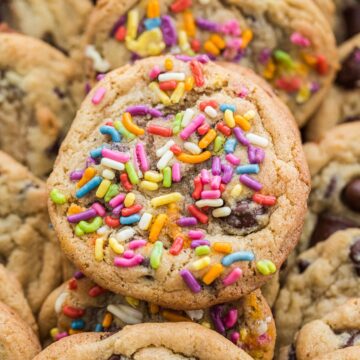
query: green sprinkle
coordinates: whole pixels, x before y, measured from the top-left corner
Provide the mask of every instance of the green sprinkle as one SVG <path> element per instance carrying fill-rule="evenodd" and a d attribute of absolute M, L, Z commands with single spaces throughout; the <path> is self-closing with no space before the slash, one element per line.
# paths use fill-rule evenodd
<path fill-rule="evenodd" d="M 136 136 L 127 130 L 124 126 L 121 121 L 117 120 L 114 122 L 114 126 L 116 130 L 128 140 L 130 141 L 136 138 Z"/>
<path fill-rule="evenodd" d="M 281 50 L 277 50 L 274 52 L 274 56 L 276 60 L 284 65 L 289 68 L 293 68 L 294 63 L 291 57 L 287 52 Z"/>
<path fill-rule="evenodd" d="M 125 168 L 128 175 L 129 179 L 131 183 L 131 184 L 136 185 L 139 183 L 139 179 L 133 164 L 131 161 L 129 161 L 125 164 Z"/>
<path fill-rule="evenodd" d="M 263 275 L 269 275 L 275 273 L 277 269 L 276 268 L 275 264 L 272 261 L 268 260 L 261 260 L 256 263 L 256 267 L 259 272 Z"/>
<path fill-rule="evenodd" d="M 215 153 L 219 153 L 221 151 L 224 144 L 225 143 L 225 139 L 223 135 L 219 135 L 215 138 L 214 145 L 214 151 Z"/>
<path fill-rule="evenodd" d="M 183 112 L 181 112 L 176 114 L 175 119 L 172 124 L 173 130 L 173 134 L 175 134 L 175 135 L 179 133 L 181 129 L 181 124 L 183 116 Z"/>
<path fill-rule="evenodd" d="M 92 233 L 99 229 L 102 226 L 103 222 L 102 218 L 99 216 L 97 217 L 96 217 L 90 222 L 84 221 L 80 221 L 76 227 L 75 230 L 76 235 L 81 236 L 85 234 L 86 233 Z M 81 232 L 82 230 L 82 234 Z"/>
<path fill-rule="evenodd" d="M 167 188 L 171 187 L 172 183 L 172 172 L 171 167 L 168 166 L 164 168 L 163 173 L 163 186 Z"/>
<path fill-rule="evenodd" d="M 199 256 L 208 255 L 210 252 L 210 247 L 206 245 L 202 245 L 204 246 L 200 246 L 196 247 L 195 252 L 197 256 Z"/>
<path fill-rule="evenodd" d="M 85 233 L 81 228 L 79 224 L 77 224 L 75 228 L 75 234 L 80 237 L 84 235 Z"/>
<path fill-rule="evenodd" d="M 54 189 L 51 190 L 50 195 L 51 200 L 56 204 L 57 204 L 61 205 L 66 203 L 67 201 L 67 200 L 66 196 L 59 191 L 59 190 L 54 188 Z"/>
<path fill-rule="evenodd" d="M 112 198 L 119 194 L 119 188 L 117 184 L 111 184 L 107 192 L 106 193 L 104 198 L 105 202 L 109 202 Z"/>
<path fill-rule="evenodd" d="M 163 243 L 160 241 L 156 241 L 153 247 L 150 257 L 150 264 L 153 269 L 158 269 L 158 268 L 160 265 L 162 255 L 163 251 Z"/>

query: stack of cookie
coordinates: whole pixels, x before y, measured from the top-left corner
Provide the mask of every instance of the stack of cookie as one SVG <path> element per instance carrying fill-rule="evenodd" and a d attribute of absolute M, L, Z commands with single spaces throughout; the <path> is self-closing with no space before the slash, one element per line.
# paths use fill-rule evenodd
<path fill-rule="evenodd" d="M 312 0 L 123 0 L 69 0 L 39 1 L 10 0 L 0 4 L 0 259 L 0 319 L 0 358 L 5 360 L 90 359 L 102 360 L 149 359 L 290 359 L 360 359 L 360 201 L 360 18 L 358 1 Z"/>

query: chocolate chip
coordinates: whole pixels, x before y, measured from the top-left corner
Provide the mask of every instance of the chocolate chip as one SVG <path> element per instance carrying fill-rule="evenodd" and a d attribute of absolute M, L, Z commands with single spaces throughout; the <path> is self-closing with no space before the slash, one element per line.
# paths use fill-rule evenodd
<path fill-rule="evenodd" d="M 121 356 L 120 355 L 116 355 L 115 354 L 111 355 L 108 359 L 109 360 L 121 360 Z"/>
<path fill-rule="evenodd" d="M 360 227 L 356 223 L 351 220 L 335 215 L 330 214 L 326 213 L 321 213 L 318 217 L 316 225 L 313 232 L 310 240 L 309 247 L 315 246 L 317 243 L 325 240 L 337 231 L 342 230 L 353 227 Z"/>
<path fill-rule="evenodd" d="M 291 344 L 291 345 L 289 349 L 288 356 L 288 360 L 297 360 L 296 354 L 296 350 L 294 344 Z"/>
<path fill-rule="evenodd" d="M 356 114 L 354 115 L 345 117 L 343 120 L 343 122 L 349 123 L 352 122 L 360 121 L 360 114 Z"/>
<path fill-rule="evenodd" d="M 347 207 L 356 212 L 360 212 L 360 178 L 356 178 L 352 180 L 351 180 L 345 187 L 342 192 L 342 196 L 341 198 L 343 202 Z"/>
<path fill-rule="evenodd" d="M 344 348 L 348 347 L 356 345 L 355 344 L 355 339 L 356 341 L 358 336 L 359 338 L 360 334 L 360 331 L 356 330 L 358 331 L 354 331 L 350 332 L 350 336 L 349 338 L 343 347 Z"/>
<path fill-rule="evenodd" d="M 337 179 L 334 175 L 330 180 L 330 181 L 328 185 L 324 194 L 325 199 L 326 198 L 330 198 L 331 196 L 334 192 L 335 191 L 337 182 Z"/>
<path fill-rule="evenodd" d="M 360 81 L 360 48 L 356 47 L 348 57 L 343 61 L 341 69 L 338 74 L 336 80 L 337 84 L 347 89 L 354 89 L 359 87 Z"/>
<path fill-rule="evenodd" d="M 308 261 L 303 259 L 299 259 L 297 262 L 297 264 L 299 271 L 300 274 L 304 272 L 305 272 L 305 270 L 309 267 L 311 263 Z"/>
<path fill-rule="evenodd" d="M 354 243 L 350 248 L 350 252 L 349 256 L 351 260 L 354 264 L 356 273 L 360 276 L 360 239 L 357 239 Z"/>
<path fill-rule="evenodd" d="M 346 32 L 347 38 L 349 38 L 355 35 L 360 32 L 360 4 L 358 3 L 353 5 L 346 8 L 343 13 L 345 21 L 346 27 Z"/>

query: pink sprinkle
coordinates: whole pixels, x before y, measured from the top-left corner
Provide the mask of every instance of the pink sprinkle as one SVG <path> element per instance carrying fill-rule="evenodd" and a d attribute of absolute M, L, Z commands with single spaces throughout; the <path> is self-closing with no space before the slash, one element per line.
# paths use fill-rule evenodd
<path fill-rule="evenodd" d="M 236 267 L 223 279 L 223 284 L 226 286 L 232 285 L 234 283 L 242 276 L 242 271 L 240 268 Z"/>
<path fill-rule="evenodd" d="M 242 98 L 246 98 L 248 95 L 249 91 L 245 86 L 243 87 L 242 88 L 238 94 L 238 97 Z"/>
<path fill-rule="evenodd" d="M 130 155 L 125 153 L 120 152 L 115 150 L 111 150 L 107 148 L 103 148 L 102 151 L 102 155 L 103 157 L 111 159 L 118 162 L 125 163 L 129 161 L 130 159 Z"/>
<path fill-rule="evenodd" d="M 134 240 L 130 242 L 129 243 L 128 245 L 129 249 L 134 250 L 144 246 L 147 244 L 147 241 L 143 239 L 138 239 L 140 240 Z"/>
<path fill-rule="evenodd" d="M 123 257 L 127 259 L 129 259 L 133 258 L 135 254 L 133 250 L 127 250 L 123 253 Z"/>
<path fill-rule="evenodd" d="M 214 176 L 211 181 L 211 189 L 214 190 L 218 190 L 220 188 L 221 182 L 221 176 L 217 176 L 219 175 L 215 176 Z"/>
<path fill-rule="evenodd" d="M 137 154 L 137 150 L 135 146 L 133 149 L 132 147 L 132 154 L 133 164 L 137 174 L 138 173 L 141 171 L 139 165 L 138 157 Z"/>
<path fill-rule="evenodd" d="M 234 38 L 227 41 L 227 47 L 235 50 L 238 50 L 242 44 L 242 39 L 236 38 Z"/>
<path fill-rule="evenodd" d="M 239 332 L 233 332 L 231 335 L 230 340 L 235 344 L 237 344 L 238 340 L 239 340 L 240 336 Z"/>
<path fill-rule="evenodd" d="M 173 182 L 180 182 L 181 180 L 181 168 L 179 163 L 175 162 L 172 167 L 172 178 Z"/>
<path fill-rule="evenodd" d="M 94 209 L 99 216 L 104 217 L 106 213 L 106 212 L 105 208 L 100 204 L 101 203 L 95 202 L 91 207 Z"/>
<path fill-rule="evenodd" d="M 297 32 L 295 32 L 291 35 L 290 39 L 292 43 L 301 47 L 309 47 L 311 44 L 310 40 L 301 34 Z"/>
<path fill-rule="evenodd" d="M 201 180 L 203 184 L 209 184 L 210 182 L 210 178 L 209 171 L 205 169 L 202 169 L 201 172 L 200 177 L 201 175 Z"/>
<path fill-rule="evenodd" d="M 142 263 L 144 259 L 144 257 L 140 254 L 138 254 L 136 255 L 130 259 L 128 259 L 121 257 L 115 257 L 114 261 L 114 265 L 116 266 L 123 267 L 133 267 L 138 265 Z"/>
<path fill-rule="evenodd" d="M 204 114 L 200 114 L 194 118 L 185 128 L 181 131 L 180 136 L 183 140 L 187 140 L 197 129 L 199 127 L 204 123 L 205 119 L 205 115 Z"/>
<path fill-rule="evenodd" d="M 233 154 L 231 153 L 230 153 L 226 155 L 225 159 L 230 163 L 235 166 L 239 165 L 240 163 L 240 159 Z"/>
<path fill-rule="evenodd" d="M 150 72 L 149 76 L 151 80 L 152 80 L 156 79 L 161 72 L 161 70 L 159 66 L 155 65 Z"/>
<path fill-rule="evenodd" d="M 104 97 L 106 92 L 106 88 L 102 87 L 99 87 L 95 92 L 94 96 L 92 98 L 92 103 L 95 105 L 99 104 L 101 102 Z"/>
<path fill-rule="evenodd" d="M 219 190 L 206 190 L 201 192 L 201 198 L 204 199 L 216 199 L 220 198 L 221 194 L 221 191 Z M 220 179 L 221 181 L 221 178 Z"/>
<path fill-rule="evenodd" d="M 137 143 L 136 146 L 136 153 L 138 160 L 140 163 L 140 169 L 144 172 L 148 171 L 150 167 L 149 164 L 148 157 L 147 159 L 145 148 L 143 144 L 141 143 Z"/>
<path fill-rule="evenodd" d="M 205 234 L 200 230 L 191 230 L 188 232 L 188 236 L 193 240 L 199 240 L 204 238 L 205 236 Z"/>
<path fill-rule="evenodd" d="M 233 327 L 236 323 L 238 319 L 238 312 L 236 308 L 229 310 L 228 314 L 227 314 L 223 320 L 223 322 L 226 328 L 228 329 Z"/>
<path fill-rule="evenodd" d="M 263 334 L 258 337 L 258 343 L 262 345 L 264 345 L 270 342 L 271 339 L 270 336 L 266 333 Z"/>
<path fill-rule="evenodd" d="M 113 208 L 117 207 L 119 205 L 123 202 L 125 198 L 125 194 L 119 193 L 121 194 L 119 194 L 109 201 L 109 205 Z"/>
<path fill-rule="evenodd" d="M 63 338 L 68 336 L 68 333 L 66 332 L 62 332 L 55 335 L 55 340 L 57 341 Z"/>

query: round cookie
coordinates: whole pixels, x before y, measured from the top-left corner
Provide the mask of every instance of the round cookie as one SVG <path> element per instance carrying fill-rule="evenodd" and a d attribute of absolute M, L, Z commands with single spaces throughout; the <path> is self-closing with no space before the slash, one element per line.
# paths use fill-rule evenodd
<path fill-rule="evenodd" d="M 97 333 L 78 334 L 51 345 L 33 359 L 36 360 L 59 359 L 57 360 L 68 359 L 110 360 L 131 359 L 144 360 L 148 359 L 167 360 L 195 359 L 204 360 L 217 360 L 221 358 L 232 360 L 248 360 L 252 359 L 245 352 L 215 332 L 197 324 L 179 322 L 181 323 L 143 324 L 128 326 L 111 336 Z"/>
<path fill-rule="evenodd" d="M 136 299 L 115 294 L 103 289 L 87 278 L 82 277 L 82 273 L 76 272 L 74 278 L 54 291 L 44 303 L 39 314 L 39 324 L 42 337 L 47 339 L 50 332 L 54 341 L 79 331 L 102 331 L 113 332 L 123 328 L 124 326 L 144 322 L 166 322 L 191 321 L 201 324 L 218 332 L 240 347 L 255 359 L 273 359 L 276 333 L 275 326 L 270 309 L 259 289 L 235 302 L 217 305 L 209 309 L 186 311 L 178 311 L 162 308 L 154 304 L 150 304 Z M 73 316 L 77 310 L 79 316 Z"/>
<path fill-rule="evenodd" d="M 335 82 L 327 96 L 322 103 L 314 117 L 310 121 L 307 126 L 306 133 L 306 139 L 312 141 L 321 139 L 326 133 L 330 129 L 341 123 L 345 122 L 360 121 L 360 107 L 359 103 L 360 91 L 360 33 L 341 45 L 339 49 L 340 59 L 342 63 L 340 71 L 339 71 Z"/>
<path fill-rule="evenodd" d="M 312 0 L 282 0 L 275 3 L 270 0 L 246 0 L 210 1 L 196 0 L 192 1 L 155 0 L 141 1 L 129 0 L 120 2 L 116 0 L 103 0 L 98 3 L 93 12 L 86 31 L 86 55 L 89 59 L 91 79 L 97 73 L 107 72 L 136 59 L 163 53 L 182 54 L 189 56 L 207 54 L 213 60 L 234 62 L 253 69 L 273 85 L 292 111 L 301 127 L 316 109 L 328 91 L 337 67 L 337 54 L 330 26 Z"/>
<path fill-rule="evenodd" d="M 38 340 L 30 326 L 21 319 L 15 311 L 4 304 L 0 302 L 0 358 L 3 360 L 32 360 L 36 354 L 40 352 L 41 348 Z"/>
<path fill-rule="evenodd" d="M 355 347 L 351 347 L 344 349 L 338 350 L 332 353 L 321 355 L 313 359 L 314 360 L 358 360 L 360 356 L 360 347 L 358 346 L 353 346 Z"/>
<path fill-rule="evenodd" d="M 59 143 L 64 136 L 76 112 L 76 105 L 73 97 L 72 90 L 77 78 L 73 63 L 57 50 L 36 39 L 12 33 L 0 33 L 0 105 L 1 109 L 0 118 L 0 149 L 6 151 L 17 160 L 27 166 L 35 175 L 44 176 L 51 171 L 53 162 L 57 154 Z"/>
<path fill-rule="evenodd" d="M 69 53 L 75 48 L 79 48 L 86 23 L 92 9 L 93 5 L 90 0 L 54 0 L 50 1 L 44 0 L 37 1 L 29 0 L 7 0 L 0 3 L 0 21 L 6 23 L 12 28 L 22 33 L 42 40 L 48 43 L 64 53 Z"/>
<path fill-rule="evenodd" d="M 34 312 L 38 311 L 43 301 L 47 296 L 61 282 L 61 256 L 55 235 L 48 216 L 46 202 L 47 198 L 45 184 L 33 175 L 24 167 L 6 154 L 0 151 L 0 244 L 0 258 L 7 270 L 14 274 L 21 284 L 31 308 Z"/>
<path fill-rule="evenodd" d="M 197 309 L 236 299 L 262 285 L 280 266 L 297 241 L 302 227 L 309 187 L 308 173 L 295 123 L 287 110 L 272 93 L 262 89 L 250 71 L 234 72 L 210 62 L 202 65 L 197 61 L 185 62 L 169 56 L 144 59 L 108 74 L 85 100 L 61 149 L 53 171 L 48 181 L 51 200 L 49 204 L 50 215 L 64 252 L 77 267 L 100 285 L 115 292 L 176 309 Z M 184 92 L 184 81 L 166 80 L 176 82 L 176 91 L 165 93 L 157 79 L 185 78 L 188 87 L 194 73 L 194 87 Z M 172 70 L 164 73 L 164 61 L 172 63 Z M 158 70 L 163 72 L 153 80 L 148 77 Z"/>
<path fill-rule="evenodd" d="M 360 229 L 350 229 L 337 232 L 327 240 L 304 252 L 297 257 L 296 264 L 290 271 L 280 292 L 275 305 L 275 318 L 277 326 L 278 340 L 280 346 L 289 345 L 293 340 L 295 333 L 303 326 L 310 321 L 321 318 L 349 299 L 359 295 L 360 276 L 358 256 L 360 245 Z"/>

